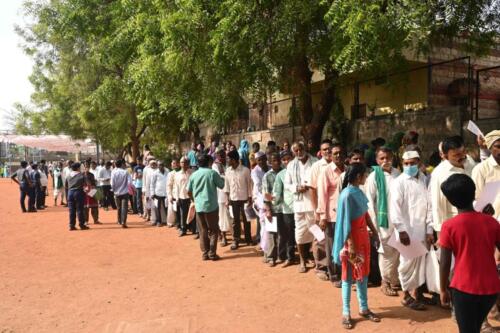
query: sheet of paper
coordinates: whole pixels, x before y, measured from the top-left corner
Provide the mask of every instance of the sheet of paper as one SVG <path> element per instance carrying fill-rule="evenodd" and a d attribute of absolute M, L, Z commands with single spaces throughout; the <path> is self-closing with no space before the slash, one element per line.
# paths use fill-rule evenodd
<path fill-rule="evenodd" d="M 484 135 L 477 125 L 472 121 L 470 119 L 467 126 L 467 130 L 468 130 L 477 136 L 479 136 L 484 137 Z"/>
<path fill-rule="evenodd" d="M 175 201 L 173 201 L 172 206 L 173 211 L 176 212 L 177 212 L 177 202 Z"/>
<path fill-rule="evenodd" d="M 91 189 L 87 194 L 89 195 L 87 196 L 94 197 L 97 192 L 97 189 Z"/>
<path fill-rule="evenodd" d="M 277 227 L 277 218 L 278 217 L 274 216 L 272 217 L 272 221 L 269 221 L 268 218 L 265 218 L 265 231 L 268 232 L 278 232 Z"/>
<path fill-rule="evenodd" d="M 377 250 L 377 253 L 382 254 L 384 254 L 385 253 L 383 247 L 382 243 L 381 241 Z"/>
<path fill-rule="evenodd" d="M 392 247 L 396 249 L 405 259 L 410 260 L 424 255 L 428 252 L 427 248 L 423 245 L 421 241 L 416 241 L 410 234 L 410 245 L 406 246 L 402 244 L 399 240 L 398 233 L 394 231 L 389 239 L 387 244 Z"/>
<path fill-rule="evenodd" d="M 475 210 L 479 212 L 481 212 L 487 204 L 491 203 L 492 204 L 494 203 L 496 199 L 500 194 L 500 181 L 494 181 L 496 182 L 492 182 L 486 183 L 481 193 L 479 198 L 477 200 L 474 205 Z M 496 214 L 498 213 L 497 211 Z"/>
<path fill-rule="evenodd" d="M 229 214 L 232 219 L 234 219 L 233 208 L 233 206 L 229 205 L 228 208 Z"/>
<path fill-rule="evenodd" d="M 309 226 L 309 231 L 313 234 L 315 239 L 319 242 L 321 242 L 323 239 L 324 241 L 325 236 L 324 232 L 321 229 L 317 224 L 315 224 L 310 227 Z"/>
<path fill-rule="evenodd" d="M 153 204 L 155 208 L 158 208 L 158 200 L 157 199 L 153 199 Z"/>

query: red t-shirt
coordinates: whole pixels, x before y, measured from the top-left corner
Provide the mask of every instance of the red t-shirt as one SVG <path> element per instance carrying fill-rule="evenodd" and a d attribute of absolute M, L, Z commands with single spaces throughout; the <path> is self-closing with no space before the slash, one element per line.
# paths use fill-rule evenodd
<path fill-rule="evenodd" d="M 444 222 L 441 230 L 439 242 L 440 246 L 452 250 L 455 257 L 455 263 L 454 274 L 450 286 L 451 287 L 466 293 L 478 295 L 491 295 L 500 292 L 500 280 L 497 274 L 497 269 L 494 255 L 495 253 L 496 244 L 500 242 L 500 226 L 499 222 L 490 216 L 476 212 L 466 212 L 458 215 Z"/>

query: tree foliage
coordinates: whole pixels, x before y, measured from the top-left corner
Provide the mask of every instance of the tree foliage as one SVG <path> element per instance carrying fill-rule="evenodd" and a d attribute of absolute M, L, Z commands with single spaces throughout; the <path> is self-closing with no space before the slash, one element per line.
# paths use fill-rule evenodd
<path fill-rule="evenodd" d="M 137 155 L 140 139 L 176 141 L 182 131 L 196 131 L 199 124 L 205 122 L 221 130 L 251 101 L 264 101 L 276 90 L 294 95 L 297 99 L 297 117 L 305 137 L 319 141 L 323 127 L 336 103 L 339 77 L 349 72 L 377 73 L 405 63 L 405 53 L 427 54 L 436 44 L 459 37 L 467 37 L 463 45 L 468 51 L 485 52 L 498 35 L 500 9 L 497 0 L 433 0 L 425 1 L 403 0 L 290 0 L 282 1 L 260 0 L 106 0 L 30 0 L 25 2 L 25 12 L 34 22 L 19 29 L 25 41 L 25 50 L 34 57 L 36 63 L 31 79 L 35 88 L 33 100 L 39 112 L 24 113 L 23 117 L 34 117 L 30 123 L 54 133 L 66 133 L 76 137 L 91 136 L 110 149 L 128 148 L 133 156 Z M 319 107 L 313 106 L 312 87 L 314 70 L 323 74 Z"/>

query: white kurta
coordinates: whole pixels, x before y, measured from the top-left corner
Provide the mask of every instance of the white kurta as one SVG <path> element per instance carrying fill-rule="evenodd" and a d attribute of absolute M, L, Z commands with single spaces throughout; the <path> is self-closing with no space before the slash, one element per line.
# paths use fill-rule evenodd
<path fill-rule="evenodd" d="M 407 232 L 410 238 L 411 242 L 422 242 L 425 246 L 426 238 L 426 234 L 432 232 L 432 218 L 431 205 L 428 197 L 428 193 L 425 185 L 426 181 L 424 173 L 419 172 L 418 178 L 412 177 L 404 174 L 394 180 L 391 189 L 392 194 L 389 206 L 392 222 L 397 232 Z M 398 271 L 401 284 L 404 291 L 414 290 L 425 283 L 425 255 L 423 256 L 409 260 L 401 256 Z"/>
<path fill-rule="evenodd" d="M 232 220 L 229 214 L 229 211 L 226 205 L 228 201 L 227 195 L 223 189 L 217 189 L 217 193 L 219 210 L 219 227 L 221 232 L 227 232 L 231 230 Z M 214 163 L 211 168 L 216 171 L 224 180 L 225 168 L 222 164 L 218 163 Z"/>

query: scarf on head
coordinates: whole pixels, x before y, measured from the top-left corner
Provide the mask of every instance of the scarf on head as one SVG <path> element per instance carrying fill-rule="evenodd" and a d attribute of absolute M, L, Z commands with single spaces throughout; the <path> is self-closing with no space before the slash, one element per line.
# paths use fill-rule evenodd
<path fill-rule="evenodd" d="M 387 198 L 386 185 L 386 181 L 383 169 L 379 166 L 375 166 L 373 167 L 375 174 L 375 180 L 377 187 L 377 215 L 376 215 L 378 226 L 388 229 L 388 211 Z"/>
<path fill-rule="evenodd" d="M 498 140 L 500 139 L 500 130 L 496 130 L 489 132 L 485 137 L 485 143 L 488 149 L 491 149 L 492 145 Z"/>
<path fill-rule="evenodd" d="M 341 264 L 341 252 L 344 247 L 347 238 L 351 231 L 351 222 L 366 213 L 368 209 L 368 200 L 362 191 L 357 187 L 350 185 L 341 192 L 338 200 L 337 215 L 337 220 L 335 225 L 334 242 L 332 249 L 332 258 L 333 262 L 339 265 Z"/>

